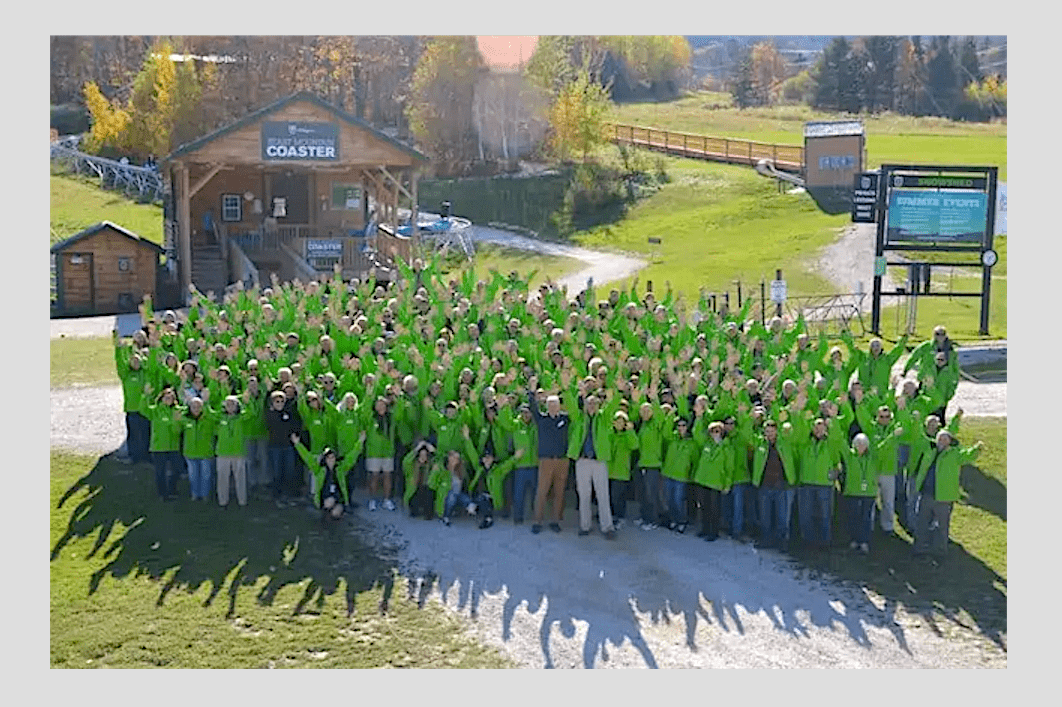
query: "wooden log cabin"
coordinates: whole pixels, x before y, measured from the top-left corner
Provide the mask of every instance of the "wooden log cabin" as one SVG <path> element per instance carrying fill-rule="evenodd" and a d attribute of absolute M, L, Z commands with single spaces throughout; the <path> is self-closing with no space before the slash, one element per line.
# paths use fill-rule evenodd
<path fill-rule="evenodd" d="M 145 294 L 156 296 L 158 282 L 166 278 L 161 263 L 163 248 L 116 224 L 105 221 L 94 225 L 52 246 L 51 251 L 55 258 L 56 276 L 56 313 L 63 315 L 96 315 L 135 312 Z"/>
<path fill-rule="evenodd" d="M 224 287 L 236 281 L 268 283 L 274 273 L 280 280 L 311 279 L 341 266 L 344 278 L 363 277 L 372 266 L 386 280 L 395 256 L 409 260 L 417 244 L 415 229 L 412 238 L 398 235 L 400 202 L 416 214 L 418 171 L 428 163 L 428 157 L 305 91 L 288 96 L 214 132 L 176 149 L 161 162 L 171 200 L 166 209 L 166 233 L 182 292 L 192 283 L 199 291 L 220 296 Z"/>

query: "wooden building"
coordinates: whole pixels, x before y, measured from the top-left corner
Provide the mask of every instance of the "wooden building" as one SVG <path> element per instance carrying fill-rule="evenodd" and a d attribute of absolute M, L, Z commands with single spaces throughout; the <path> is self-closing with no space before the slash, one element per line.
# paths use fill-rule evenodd
<path fill-rule="evenodd" d="M 850 210 L 855 175 L 863 172 L 866 164 L 866 137 L 863 124 L 859 121 L 812 121 L 805 124 L 804 131 L 805 146 L 804 175 L 806 189 L 824 210 L 830 213 L 841 213 Z"/>
<path fill-rule="evenodd" d="M 52 246 L 51 251 L 56 261 L 57 313 L 66 315 L 81 314 L 105 314 L 135 312 L 146 293 L 156 297 L 156 284 L 165 277 L 160 276 L 162 248 L 114 223 L 104 221 L 88 228 Z"/>
<path fill-rule="evenodd" d="M 340 263 L 345 277 L 359 276 L 373 266 L 384 269 L 393 255 L 408 258 L 414 246 L 410 239 L 397 235 L 399 205 L 416 210 L 418 169 L 427 163 L 426 156 L 305 91 L 286 97 L 208 135 L 180 147 L 162 161 L 162 171 L 170 186 L 171 201 L 167 209 L 167 232 L 182 289 L 193 283 L 202 292 L 219 291 L 236 280 L 268 282 L 271 273 L 286 281 L 295 277 L 305 280 Z"/>

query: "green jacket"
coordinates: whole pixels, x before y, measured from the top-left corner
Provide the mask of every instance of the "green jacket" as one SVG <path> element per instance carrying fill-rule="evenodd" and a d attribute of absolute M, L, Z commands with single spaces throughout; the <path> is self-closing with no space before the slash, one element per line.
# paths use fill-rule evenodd
<path fill-rule="evenodd" d="M 181 424 L 183 436 L 182 450 L 185 457 L 191 459 L 206 459 L 215 457 L 214 445 L 215 421 L 204 406 L 203 411 L 198 418 L 193 418 L 184 407 L 179 408 L 182 416 Z"/>
<path fill-rule="evenodd" d="M 321 407 L 317 409 L 310 408 L 301 394 L 297 399 L 297 408 L 304 427 L 309 434 L 310 440 L 309 450 L 314 454 L 320 454 L 323 449 L 328 446 L 336 446 L 329 412 L 330 402 L 320 398 Z"/>
<path fill-rule="evenodd" d="M 915 484 L 916 489 L 921 493 L 929 468 L 936 458 L 935 490 L 934 497 L 937 502 L 953 502 L 960 499 L 960 474 L 962 466 L 972 462 L 979 456 L 980 450 L 973 446 L 962 449 L 955 446 L 950 446 L 942 452 L 937 453 L 935 444 L 932 449 L 921 457 Z"/>
<path fill-rule="evenodd" d="M 251 407 L 241 407 L 239 412 L 234 415 L 210 409 L 207 412 L 214 421 L 214 428 L 216 440 L 215 452 L 218 457 L 242 457 L 246 455 L 246 442 L 249 438 L 247 433 L 250 419 L 254 416 L 255 410 Z"/>
<path fill-rule="evenodd" d="M 143 389 L 149 378 L 143 366 L 137 370 L 130 369 L 129 362 L 133 349 L 129 346 L 116 345 L 115 352 L 116 371 L 122 384 L 123 394 L 123 412 L 139 412 L 141 398 L 143 394 Z"/>
<path fill-rule="evenodd" d="M 661 471 L 662 476 L 668 478 L 679 481 L 687 482 L 691 479 L 694 466 L 701 450 L 691 436 L 679 437 L 673 429 L 668 436 L 664 461 Z"/>
<path fill-rule="evenodd" d="M 664 414 L 658 406 L 654 406 L 653 416 L 647 421 L 641 421 L 637 432 L 639 440 L 639 459 L 638 463 L 641 468 L 661 468 L 663 464 L 665 431 L 670 421 Z"/>
<path fill-rule="evenodd" d="M 609 478 L 624 481 L 629 481 L 631 477 L 631 463 L 634 450 L 638 449 L 639 439 L 637 433 L 631 429 L 620 432 L 612 432 L 612 448 L 607 465 Z"/>
<path fill-rule="evenodd" d="M 352 410 L 340 410 L 338 406 L 327 402 L 333 439 L 339 456 L 345 457 L 359 444 L 358 440 L 361 433 L 365 428 L 365 416 L 361 407 L 357 406 Z"/>
<path fill-rule="evenodd" d="M 245 432 L 248 439 L 261 440 L 268 438 L 268 430 L 265 418 L 265 411 L 268 400 L 268 396 L 260 386 L 258 396 L 251 398 L 246 406 L 251 412 L 245 423 Z"/>
<path fill-rule="evenodd" d="M 866 453 L 862 455 L 857 454 L 853 447 L 846 446 L 841 450 L 845 465 L 845 472 L 843 490 L 844 496 L 863 497 L 876 497 L 878 492 L 878 470 L 880 466 L 879 456 L 883 448 L 895 445 L 895 435 L 880 440 L 876 443 L 872 441 Z"/>
<path fill-rule="evenodd" d="M 843 447 L 837 445 L 838 440 L 843 444 L 843 437 L 826 435 L 828 436 L 820 440 L 810 437 L 801 447 L 799 452 L 798 475 L 799 484 L 822 486 L 832 486 L 834 482 L 830 478 L 830 472 L 835 469 Z"/>
<path fill-rule="evenodd" d="M 373 409 L 366 413 L 365 423 L 367 438 L 365 444 L 365 458 L 392 458 L 395 453 L 396 423 L 390 414 L 386 415 L 381 419 Z"/>
<path fill-rule="evenodd" d="M 525 424 L 518 414 L 511 416 L 499 417 L 511 436 L 514 454 L 519 450 L 524 450 L 518 461 L 518 467 L 522 468 L 529 467 L 538 467 L 538 429 L 533 419 L 530 423 Z"/>
<path fill-rule="evenodd" d="M 182 426 L 181 413 L 176 406 L 166 406 L 159 404 L 148 404 L 148 396 L 142 396 L 140 403 L 140 413 L 150 421 L 150 433 L 149 452 L 175 452 L 181 450 L 181 434 Z"/>
<path fill-rule="evenodd" d="M 314 499 L 316 507 L 321 508 L 324 483 L 326 478 L 327 472 L 323 464 L 319 460 L 319 455 L 313 453 L 299 441 L 294 444 L 295 449 L 315 478 L 315 495 Z M 347 485 L 347 475 L 356 463 L 360 455 L 360 448 L 356 448 L 353 453 L 338 459 L 334 470 L 337 484 L 344 505 L 349 505 L 349 497 Z"/>
<path fill-rule="evenodd" d="M 577 459 L 582 455 L 583 446 L 588 434 L 592 431 L 594 451 L 597 460 L 606 463 L 611 459 L 614 433 L 613 415 L 619 400 L 619 396 L 614 396 L 613 401 L 602 407 L 592 419 L 584 410 L 575 410 L 571 415 L 569 438 L 567 453 L 568 459 Z"/>
<path fill-rule="evenodd" d="M 785 477 L 789 485 L 795 485 L 797 481 L 797 475 L 796 456 L 790 436 L 779 431 L 775 444 L 781 460 Z M 763 433 L 757 433 L 755 441 L 752 471 L 752 481 L 755 486 L 760 487 L 764 475 L 766 462 L 769 454 L 769 444 Z"/>
<path fill-rule="evenodd" d="M 733 457 L 730 445 L 724 440 L 717 444 L 710 437 L 701 447 L 699 459 L 696 466 L 693 479 L 698 485 L 724 492 L 728 492 L 733 482 Z"/>

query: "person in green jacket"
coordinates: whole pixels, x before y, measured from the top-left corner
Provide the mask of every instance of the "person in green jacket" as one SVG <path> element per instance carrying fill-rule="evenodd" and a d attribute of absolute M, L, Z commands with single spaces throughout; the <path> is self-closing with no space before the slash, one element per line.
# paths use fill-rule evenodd
<path fill-rule="evenodd" d="M 793 446 L 793 433 L 791 423 L 783 422 L 781 435 L 775 419 L 767 419 L 764 423 L 762 432 L 756 438 L 754 446 L 753 473 L 752 483 L 757 489 L 758 511 L 760 526 L 759 547 L 777 547 L 784 550 L 788 548 L 794 491 L 797 480 L 796 458 Z"/>
<path fill-rule="evenodd" d="M 409 511 L 411 517 L 420 516 L 427 520 L 433 519 L 435 515 L 434 508 L 433 490 L 429 483 L 435 466 L 441 467 L 441 462 L 434 459 L 435 447 L 428 440 L 421 440 L 405 456 L 403 460 L 403 470 L 405 478 L 405 489 L 403 501 Z"/>
<path fill-rule="evenodd" d="M 861 432 L 854 437 L 851 447 L 843 446 L 842 453 L 845 464 L 843 489 L 847 507 L 848 526 L 850 537 L 850 548 L 859 550 L 865 554 L 869 553 L 869 544 L 873 521 L 873 509 L 877 494 L 877 471 L 879 464 L 877 458 L 881 450 L 894 443 L 903 432 L 902 428 L 896 427 L 893 434 L 881 440 L 873 447 L 867 434 Z"/>
<path fill-rule="evenodd" d="M 534 420 L 529 403 L 522 403 L 515 417 L 501 415 L 500 419 L 511 439 L 515 455 L 516 451 L 522 451 L 519 457 L 519 464 L 514 472 L 512 514 L 514 524 L 519 525 L 523 523 L 525 516 L 526 499 L 534 500 L 537 492 L 538 470 L 538 427 Z"/>
<path fill-rule="evenodd" d="M 612 447 L 610 457 L 607 463 L 609 480 L 609 496 L 614 527 L 619 531 L 625 521 L 628 487 L 631 477 L 631 469 L 633 452 L 638 449 L 638 437 L 626 412 L 618 409 L 613 415 Z"/>
<path fill-rule="evenodd" d="M 950 530 L 950 518 L 954 502 L 960 497 L 960 472 L 963 465 L 973 462 L 978 456 L 983 445 L 981 441 L 970 447 L 962 449 L 952 445 L 952 435 L 946 430 L 940 430 L 936 436 L 936 443 L 931 453 L 923 456 L 919 465 L 915 486 L 919 497 L 914 549 L 916 555 L 931 553 L 941 558 L 946 552 Z"/>
<path fill-rule="evenodd" d="M 217 476 L 217 490 L 219 506 L 227 508 L 229 497 L 230 477 L 235 485 L 237 504 L 242 507 L 247 504 L 247 479 L 246 475 L 247 463 L 246 453 L 249 422 L 256 412 L 250 405 L 243 407 L 239 398 L 232 394 L 224 398 L 221 412 L 209 407 L 205 413 L 213 419 L 216 442 L 216 456 L 215 465 Z M 245 391 L 244 400 L 250 400 L 249 394 Z"/>
<path fill-rule="evenodd" d="M 797 445 L 799 457 L 798 470 L 799 487 L 797 492 L 798 512 L 801 536 L 804 543 L 828 549 L 831 542 L 832 500 L 834 483 L 838 475 L 838 459 L 845 443 L 844 431 L 839 424 L 828 429 L 826 420 L 820 417 L 814 420 L 810 435 L 807 439 L 799 440 Z"/>
<path fill-rule="evenodd" d="M 663 479 L 665 497 L 667 501 L 668 528 L 680 534 L 684 533 L 688 524 L 686 500 L 687 485 L 691 478 L 694 464 L 700 451 L 688 431 L 689 424 L 686 419 L 681 417 L 675 420 L 673 429 L 669 431 L 666 441 L 666 451 L 661 472 Z"/>
<path fill-rule="evenodd" d="M 268 405 L 268 396 L 261 386 L 256 373 L 247 377 L 246 388 L 247 398 L 243 406 L 250 411 L 244 426 L 246 445 L 247 471 L 246 475 L 248 488 L 252 489 L 257 486 L 269 487 L 271 483 L 268 455 L 269 432 L 266 423 L 265 412 Z M 248 368 L 248 372 L 257 369 L 257 361 L 252 361 L 255 365 Z"/>
<path fill-rule="evenodd" d="M 640 483 L 641 526 L 645 531 L 657 528 L 663 514 L 663 509 L 658 501 L 661 491 L 661 470 L 663 463 L 663 454 L 665 430 L 668 420 L 658 405 L 644 401 L 639 408 L 639 417 L 637 428 L 639 453 L 638 464 L 638 476 Z M 644 399 L 644 391 L 639 398 Z"/>
<path fill-rule="evenodd" d="M 693 476 L 696 504 L 701 520 L 702 529 L 697 536 L 712 542 L 718 538 L 720 526 L 722 494 L 729 491 L 733 476 L 733 459 L 730 442 L 724 441 L 724 426 L 722 422 L 714 421 L 707 425 L 707 438 L 701 445 L 700 453 Z"/>
<path fill-rule="evenodd" d="M 123 409 L 125 413 L 126 430 L 127 434 L 125 447 L 129 461 L 135 464 L 149 461 L 150 423 L 139 411 L 140 401 L 144 387 L 148 382 L 148 375 L 144 368 L 142 359 L 132 346 L 121 344 L 116 328 L 112 333 L 115 352 L 116 371 L 121 382 L 123 394 Z"/>
<path fill-rule="evenodd" d="M 608 539 L 615 539 L 616 535 L 612 520 L 607 465 L 612 453 L 612 413 L 608 410 L 602 412 L 600 397 L 592 394 L 585 398 L 582 411 L 577 409 L 572 413 L 568 440 L 567 457 L 575 462 L 580 528 L 578 532 L 581 537 L 589 534 L 592 520 L 591 489 L 598 499 L 598 514 L 601 531 Z"/>
<path fill-rule="evenodd" d="M 373 407 L 373 412 L 366 420 L 367 441 L 366 446 L 366 468 L 369 478 L 369 496 L 368 507 L 370 511 L 375 511 L 381 501 L 385 509 L 394 511 L 395 505 L 392 499 L 392 474 L 394 470 L 395 441 L 397 424 L 389 409 L 387 397 L 376 397 Z M 382 499 L 378 500 L 382 476 Z"/>
<path fill-rule="evenodd" d="M 350 505 L 346 480 L 348 472 L 353 468 L 361 449 L 356 449 L 354 453 L 340 460 L 332 448 L 326 447 L 320 454 L 315 456 L 302 444 L 298 434 L 292 433 L 291 439 L 296 451 L 313 473 L 316 479 L 314 500 L 315 506 L 322 511 L 322 520 L 330 516 L 333 520 L 337 520 L 343 515 L 344 507 Z"/>
<path fill-rule="evenodd" d="M 204 401 L 198 397 L 192 397 L 185 408 L 178 406 L 181 416 L 183 445 L 182 450 L 186 461 L 191 492 L 191 500 L 208 500 L 212 495 L 213 486 L 212 482 L 215 453 L 214 448 L 214 420 L 204 413 Z"/>
<path fill-rule="evenodd" d="M 149 403 L 153 388 L 149 382 L 146 386 L 140 400 L 140 413 L 150 421 L 151 431 L 149 446 L 154 468 L 157 491 L 161 500 L 171 501 L 176 499 L 176 481 L 182 462 L 180 450 L 182 417 L 180 411 L 176 408 L 177 394 L 174 389 L 168 387 L 163 390 L 155 403 Z"/>

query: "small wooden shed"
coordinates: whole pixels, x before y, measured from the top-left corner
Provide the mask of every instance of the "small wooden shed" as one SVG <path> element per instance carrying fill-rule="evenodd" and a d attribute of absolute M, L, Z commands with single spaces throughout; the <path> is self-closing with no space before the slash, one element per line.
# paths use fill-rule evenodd
<path fill-rule="evenodd" d="M 105 221 L 96 224 L 52 246 L 51 253 L 55 256 L 57 308 L 59 314 L 109 314 L 135 311 L 146 293 L 155 297 L 159 265 L 163 248 L 114 223 Z"/>

